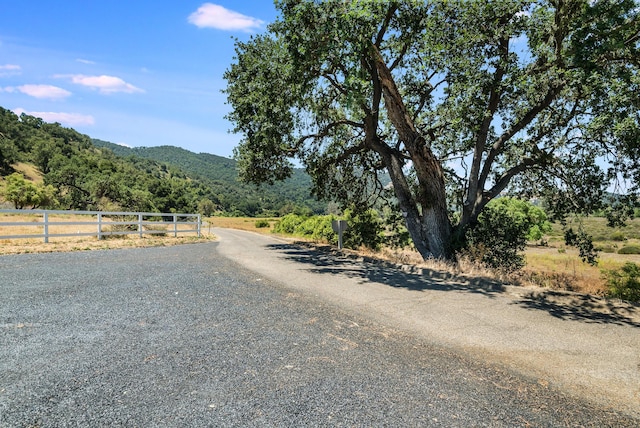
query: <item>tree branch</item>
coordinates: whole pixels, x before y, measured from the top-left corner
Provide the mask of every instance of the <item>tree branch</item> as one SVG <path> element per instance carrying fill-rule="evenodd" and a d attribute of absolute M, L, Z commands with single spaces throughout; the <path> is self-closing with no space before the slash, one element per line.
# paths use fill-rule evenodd
<path fill-rule="evenodd" d="M 391 72 L 392 71 L 397 67 L 404 57 L 408 49 L 409 45 L 409 43 L 405 43 L 403 46 L 401 51 L 398 56 L 394 61 L 389 68 Z"/>
<path fill-rule="evenodd" d="M 346 95 L 348 94 L 348 92 L 337 80 L 333 75 L 327 72 L 322 74 L 323 77 L 328 80 L 331 85 L 332 86 L 338 90 L 341 94 Z"/>
<path fill-rule="evenodd" d="M 319 132 L 315 134 L 311 134 L 300 137 L 297 141 L 296 146 L 302 146 L 306 140 L 310 139 L 314 139 L 323 138 L 327 136 L 331 130 L 340 126 L 346 125 L 351 126 L 355 128 L 364 129 L 364 124 L 349 120 L 345 119 L 339 121 L 333 122 L 329 124 Z"/>
<path fill-rule="evenodd" d="M 393 1 L 389 6 L 385 19 L 376 37 L 374 44 L 378 47 L 380 46 L 384 38 L 384 36 L 387 30 L 391 20 L 397 9 L 398 5 Z"/>
<path fill-rule="evenodd" d="M 532 108 L 518 121 L 510 128 L 501 135 L 492 147 L 486 158 L 478 183 L 478 188 L 482 189 L 493 167 L 493 163 L 496 157 L 502 150 L 507 141 L 531 123 L 535 119 L 537 115 L 550 105 L 555 99 L 561 88 L 562 87 L 554 87 L 549 90 L 544 98 L 537 105 Z"/>
<path fill-rule="evenodd" d="M 509 48 L 509 39 L 503 36 L 499 42 L 499 63 L 496 68 L 491 86 L 486 113 L 477 136 L 474 151 L 469 180 L 468 192 L 465 199 L 463 215 L 469 216 L 479 195 L 477 190 L 483 188 L 484 183 L 479 176 L 482 159 L 485 150 L 489 129 L 499 105 L 502 93 L 500 86 L 505 73 L 505 64 L 508 58 Z"/>
<path fill-rule="evenodd" d="M 525 158 L 521 163 L 508 170 L 500 177 L 492 188 L 486 192 L 483 193 L 483 202 L 481 207 L 475 209 L 474 213 L 479 213 L 486 203 L 500 194 L 507 186 L 512 178 L 530 168 L 541 164 L 541 160 L 533 158 Z"/>

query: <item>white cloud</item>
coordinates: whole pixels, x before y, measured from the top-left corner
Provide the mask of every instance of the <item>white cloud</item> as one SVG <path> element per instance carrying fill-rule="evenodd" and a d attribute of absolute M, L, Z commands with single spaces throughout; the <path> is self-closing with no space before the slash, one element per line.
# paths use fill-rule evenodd
<path fill-rule="evenodd" d="M 4 65 L 0 65 L 0 77 L 4 77 L 19 74 L 21 73 L 21 68 L 19 65 L 11 64 L 6 64 Z"/>
<path fill-rule="evenodd" d="M 119 92 L 130 93 L 140 93 L 145 91 L 127 82 L 118 77 L 105 75 L 95 76 L 88 76 L 79 74 L 80 75 L 58 75 L 54 77 L 70 78 L 73 83 L 99 90 L 102 94 L 107 94 Z"/>
<path fill-rule="evenodd" d="M 23 113 L 32 116 L 40 118 L 47 122 L 56 122 L 71 126 L 83 126 L 92 125 L 96 122 L 92 116 L 77 113 L 55 112 L 48 112 L 26 111 L 21 108 L 17 108 L 12 111 L 19 116 Z"/>
<path fill-rule="evenodd" d="M 253 29 L 257 29 L 263 25 L 264 21 L 235 12 L 218 5 L 210 3 L 205 3 L 188 17 L 188 22 L 195 25 L 200 28 L 213 28 L 223 30 L 240 30 L 249 32 Z"/>
<path fill-rule="evenodd" d="M 79 58 L 75 61 L 85 64 L 87 64 L 91 65 L 96 64 L 96 62 L 89 60 Z"/>
<path fill-rule="evenodd" d="M 19 86 L 16 89 L 25 94 L 36 98 L 45 99 L 60 99 L 65 98 L 71 95 L 71 92 L 61 88 L 55 86 L 49 85 L 42 85 L 29 84 L 25 85 Z"/>

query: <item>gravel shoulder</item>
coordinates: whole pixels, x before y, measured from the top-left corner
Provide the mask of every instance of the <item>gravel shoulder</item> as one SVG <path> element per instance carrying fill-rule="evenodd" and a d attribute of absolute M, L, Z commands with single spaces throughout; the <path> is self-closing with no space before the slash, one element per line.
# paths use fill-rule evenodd
<path fill-rule="evenodd" d="M 550 385 L 568 393 L 640 417 L 640 311 L 637 307 L 570 293 L 561 293 L 492 284 L 448 277 L 433 271 L 409 272 L 394 266 L 369 260 L 352 258 L 293 244 L 289 241 L 248 232 L 217 228 L 213 231 L 220 239 L 219 252 L 252 270 L 298 291 L 319 297 L 336 305 L 438 344 L 460 350 L 480 360 L 491 361 L 536 379 L 540 385 Z"/>

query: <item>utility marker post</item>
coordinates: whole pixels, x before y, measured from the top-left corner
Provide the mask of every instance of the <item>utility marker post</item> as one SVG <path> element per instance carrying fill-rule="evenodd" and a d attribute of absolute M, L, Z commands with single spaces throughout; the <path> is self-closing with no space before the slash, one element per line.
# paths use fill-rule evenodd
<path fill-rule="evenodd" d="M 348 225 L 346 220 L 332 220 L 332 227 L 334 232 L 339 234 L 338 235 L 338 248 L 341 249 L 343 248 L 343 232 L 348 229 Z"/>

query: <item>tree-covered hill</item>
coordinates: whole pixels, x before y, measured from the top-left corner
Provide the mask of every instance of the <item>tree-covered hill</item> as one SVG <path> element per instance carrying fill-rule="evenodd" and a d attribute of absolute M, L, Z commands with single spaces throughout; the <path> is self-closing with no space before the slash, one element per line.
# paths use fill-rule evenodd
<path fill-rule="evenodd" d="M 131 148 L 96 139 L 91 140 L 95 146 L 109 149 L 117 155 L 124 157 L 137 157 L 171 165 L 178 168 L 193 177 L 203 182 L 217 193 L 245 201 L 236 204 L 242 215 L 265 214 L 269 212 L 282 214 L 295 210 L 310 210 L 317 213 L 322 213 L 327 205 L 312 198 L 310 194 L 311 184 L 311 178 L 301 169 L 295 169 L 291 178 L 273 185 L 263 185 L 259 187 L 238 182 L 237 164 L 235 160 L 207 153 L 195 153 L 179 147 L 171 146 L 139 147 Z"/>
<path fill-rule="evenodd" d="M 176 147 L 131 149 L 95 140 L 72 129 L 25 114 L 18 116 L 9 110 L 0 107 L 0 199 L 18 206 L 13 199 L 21 197 L 20 205 L 26 207 L 41 207 L 86 210 L 120 210 L 176 212 L 217 212 L 239 215 L 273 215 L 297 209 L 321 208 L 308 195 L 308 185 L 291 182 L 289 187 L 262 189 L 239 184 L 236 179 L 235 164 L 233 160 L 206 154 L 195 154 Z M 32 165 L 42 179 L 38 184 L 25 179 L 15 170 L 18 163 Z M 6 192 L 8 186 L 13 193 Z"/>

